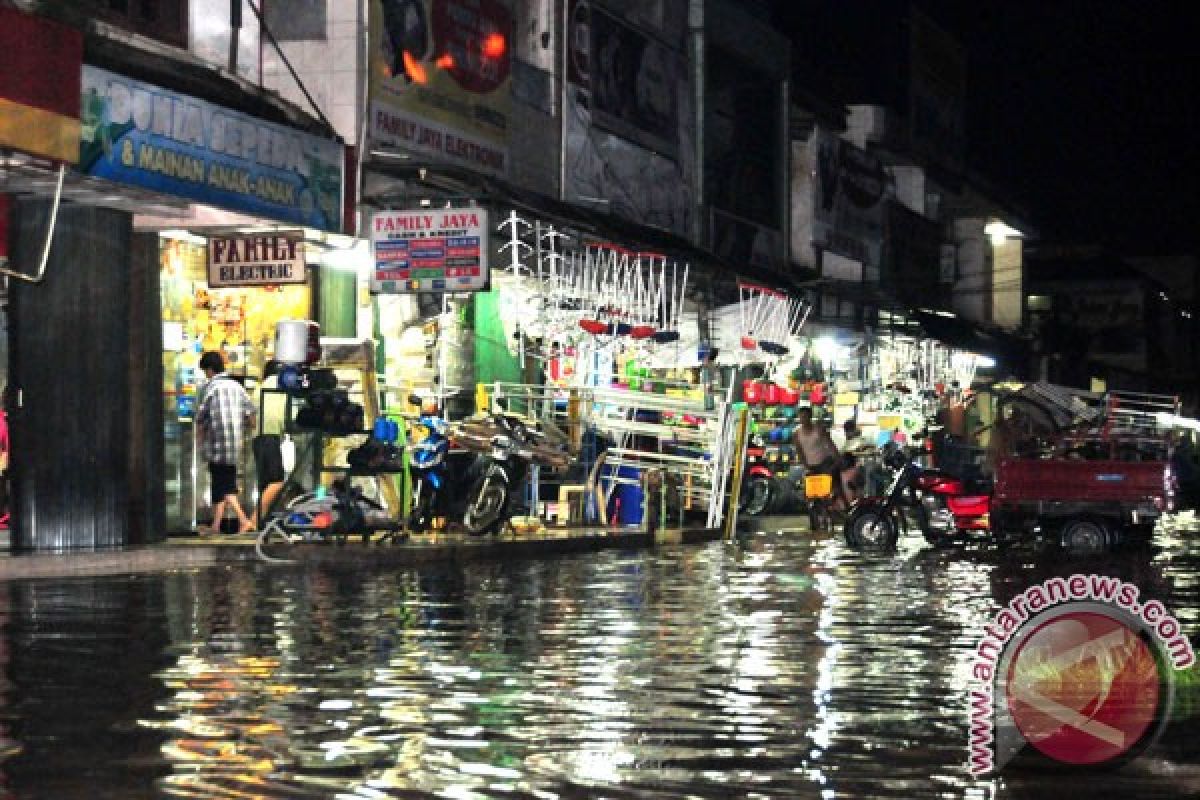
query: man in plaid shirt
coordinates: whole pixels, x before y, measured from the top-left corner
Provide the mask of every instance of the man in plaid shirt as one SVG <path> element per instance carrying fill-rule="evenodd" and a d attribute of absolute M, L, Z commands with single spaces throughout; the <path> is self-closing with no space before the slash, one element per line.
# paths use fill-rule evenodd
<path fill-rule="evenodd" d="M 225 372 L 224 360 L 219 352 L 209 351 L 202 355 L 199 365 L 207 380 L 196 414 L 197 435 L 210 473 L 211 499 L 213 510 L 213 527 L 211 531 L 200 530 L 201 535 L 212 532 L 219 532 L 227 503 L 236 514 L 242 532 L 253 530 L 254 526 L 238 501 L 237 466 L 241 461 L 244 425 L 253 425 L 255 417 L 254 406 L 243 386 Z"/>

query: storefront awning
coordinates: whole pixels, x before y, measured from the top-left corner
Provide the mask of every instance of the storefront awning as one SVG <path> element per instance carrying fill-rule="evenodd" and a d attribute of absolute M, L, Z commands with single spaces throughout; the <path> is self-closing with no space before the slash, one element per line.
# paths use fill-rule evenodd
<path fill-rule="evenodd" d="M 421 163 L 386 153 L 372 152 L 363 166 L 365 172 L 403 181 L 415 187 L 400 191 L 368 185 L 365 174 L 362 203 L 382 208 L 398 204 L 414 204 L 422 186 L 460 196 L 465 194 L 476 198 L 483 204 L 494 204 L 527 212 L 543 221 L 557 224 L 629 247 L 662 253 L 706 270 L 711 277 L 728 279 L 733 286 L 738 278 L 755 281 L 797 295 L 804 290 L 792 275 L 747 264 L 734 264 L 678 235 L 631 221 L 616 215 L 565 202 L 543 194 L 513 186 L 505 181 L 449 165 Z"/>

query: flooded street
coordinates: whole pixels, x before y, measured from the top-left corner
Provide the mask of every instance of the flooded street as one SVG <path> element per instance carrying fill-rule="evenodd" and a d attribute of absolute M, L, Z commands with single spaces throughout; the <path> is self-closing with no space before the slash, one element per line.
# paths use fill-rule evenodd
<path fill-rule="evenodd" d="M 1195 718 L 1173 721 L 1159 744 L 1119 772 L 1006 772 L 996 780 L 975 780 L 967 771 L 966 689 L 972 653 L 990 616 L 1016 593 L 1050 576 L 1096 571 L 1125 578 L 1168 606 L 1194 640 L 1200 625 L 1200 543 L 1187 533 L 1161 533 L 1152 547 L 1072 564 L 1035 551 L 932 550 L 910 540 L 894 555 L 854 553 L 837 539 L 763 530 L 738 543 L 381 572 L 309 568 L 228 569 L 123 578 L 44 581 L 1 585 L 0 798 L 706 798 L 1193 797 L 1200 794 L 1200 726 Z"/>

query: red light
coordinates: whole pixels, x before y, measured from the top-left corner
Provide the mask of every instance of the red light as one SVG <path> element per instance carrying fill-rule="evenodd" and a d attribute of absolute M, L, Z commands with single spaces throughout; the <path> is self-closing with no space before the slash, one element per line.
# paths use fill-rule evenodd
<path fill-rule="evenodd" d="M 445 53 L 437 58 L 434 63 L 439 69 L 448 70 L 454 68 L 455 62 L 452 55 L 448 53 Z"/>
<path fill-rule="evenodd" d="M 405 71 L 412 81 L 419 84 L 426 84 L 428 79 L 424 68 L 406 49 L 402 54 Z"/>
<path fill-rule="evenodd" d="M 485 57 L 495 59 L 503 57 L 506 51 L 506 42 L 504 36 L 500 33 L 494 32 L 486 35 L 482 44 L 482 52 Z"/>

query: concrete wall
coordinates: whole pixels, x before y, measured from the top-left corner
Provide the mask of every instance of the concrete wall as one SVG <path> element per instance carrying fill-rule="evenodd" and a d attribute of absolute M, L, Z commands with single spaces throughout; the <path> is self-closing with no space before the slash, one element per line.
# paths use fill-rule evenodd
<path fill-rule="evenodd" d="M 957 248 L 957 275 L 953 287 L 953 311 L 966 319 L 976 322 L 990 322 L 991 303 L 989 295 L 991 290 L 991 248 L 984 230 L 986 220 L 979 218 L 963 218 L 955 220 L 952 226 L 953 241 Z"/>
<path fill-rule="evenodd" d="M 1011 238 L 1001 241 L 990 241 L 992 249 L 992 323 L 1009 330 L 1015 330 L 1022 325 L 1023 297 L 1023 241 L 1018 238 Z"/>
<path fill-rule="evenodd" d="M 366 35 L 365 6 L 357 0 L 329 0 L 326 9 L 326 40 L 280 42 L 280 47 L 301 78 L 310 95 L 348 145 L 357 145 L 360 114 L 366 77 L 366 65 L 361 59 L 360 44 Z M 310 113 L 312 108 L 275 49 L 264 37 L 262 44 L 262 84 Z"/>

